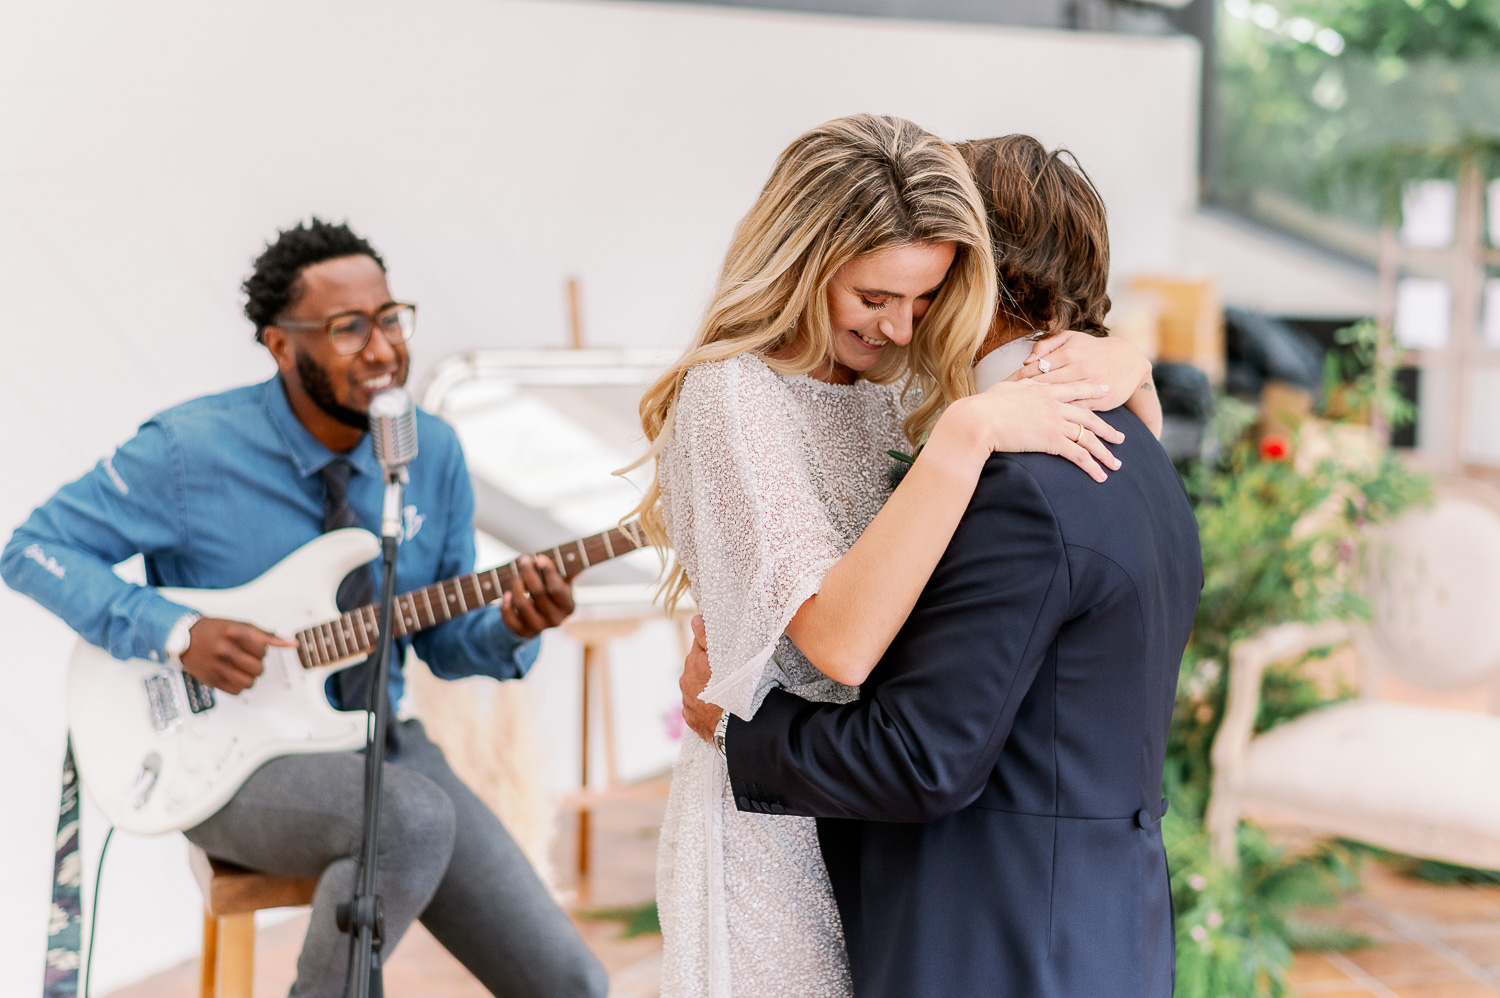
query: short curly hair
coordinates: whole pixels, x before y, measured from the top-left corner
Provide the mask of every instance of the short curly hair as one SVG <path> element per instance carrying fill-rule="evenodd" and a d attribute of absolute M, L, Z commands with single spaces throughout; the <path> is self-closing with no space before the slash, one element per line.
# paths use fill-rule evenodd
<path fill-rule="evenodd" d="M 1068 150 L 1048 150 L 1032 136 L 1016 134 L 958 144 L 957 149 L 970 167 L 986 207 L 1000 284 L 997 318 L 1017 329 L 1045 334 L 1072 328 L 1101 337 L 1109 332 L 1103 322 L 1111 304 L 1107 291 L 1109 275 L 1109 240 L 1105 206 L 1094 184 Z"/>
<path fill-rule="evenodd" d="M 363 255 L 372 258 L 384 273 L 386 268 L 382 258 L 367 240 L 353 232 L 346 223 L 331 224 L 313 215 L 307 223 L 299 222 L 293 227 L 281 230 L 254 262 L 252 274 L 241 285 L 246 297 L 244 313 L 254 325 L 256 342 L 264 343 L 264 330 L 273 324 L 302 295 L 301 274 L 307 267 L 332 259 Z"/>

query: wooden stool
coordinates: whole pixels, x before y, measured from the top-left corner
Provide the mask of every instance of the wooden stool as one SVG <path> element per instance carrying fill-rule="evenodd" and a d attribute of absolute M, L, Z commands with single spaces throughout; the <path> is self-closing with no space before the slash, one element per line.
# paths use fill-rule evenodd
<path fill-rule="evenodd" d="M 203 896 L 205 906 L 202 953 L 201 998 L 252 998 L 255 936 L 254 912 L 261 909 L 310 905 L 317 885 L 317 878 L 298 878 L 262 874 L 212 859 L 197 846 L 190 844 L 190 864 Z"/>
<path fill-rule="evenodd" d="M 632 608 L 617 616 L 608 613 L 582 613 L 563 625 L 563 631 L 582 645 L 580 777 L 580 791 L 575 797 L 578 808 L 578 833 L 577 874 L 581 877 L 589 873 L 590 847 L 590 804 L 604 796 L 618 784 L 608 646 L 611 641 L 633 635 L 646 617 L 637 609 Z M 590 790 L 590 732 L 594 713 L 591 689 L 598 683 L 599 711 L 602 716 L 606 778 L 604 795 Z M 653 616 L 660 612 L 647 608 Z"/>
<path fill-rule="evenodd" d="M 619 786 L 614 734 L 614 717 L 608 651 L 610 642 L 634 635 L 644 621 L 660 619 L 672 620 L 675 624 L 681 654 L 685 659 L 692 645 L 690 622 L 695 607 L 681 607 L 670 617 L 652 603 L 580 607 L 575 616 L 561 626 L 562 631 L 582 645 L 580 771 L 580 790 L 565 801 L 578 809 L 578 842 L 576 872 L 580 879 L 587 875 L 590 867 L 591 804 L 622 798 L 619 791 L 634 797 L 629 789 Z M 598 684 L 598 710 L 601 715 L 604 741 L 605 788 L 597 791 L 590 788 L 590 737 L 594 713 L 592 690 Z"/>

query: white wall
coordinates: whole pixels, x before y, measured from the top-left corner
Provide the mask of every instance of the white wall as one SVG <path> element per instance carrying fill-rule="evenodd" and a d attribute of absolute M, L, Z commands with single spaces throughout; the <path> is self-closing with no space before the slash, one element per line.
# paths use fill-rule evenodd
<path fill-rule="evenodd" d="M 5 366 L 0 376 L 0 532 L 167 404 L 269 374 L 238 311 L 237 282 L 272 229 L 312 212 L 353 221 L 387 254 L 396 292 L 423 305 L 416 370 L 465 347 L 561 345 L 564 341 L 563 277 L 581 273 L 591 338 L 596 345 L 681 343 L 688 334 L 730 231 L 784 145 L 800 130 L 835 115 L 864 109 L 905 115 L 952 139 L 1026 130 L 1075 149 L 1111 205 L 1117 273 L 1176 265 L 1178 225 L 1195 191 L 1196 51 L 1190 42 L 645 5 L 489 0 L 265 0 L 233 2 L 56 0 L 0 6 L 0 294 Z M 61 667 L 70 639 L 65 628 L 24 599 L 0 590 L 0 624 L 10 649 L 0 710 L 0 994 L 38 991 L 63 721 Z M 104 896 L 96 994 L 193 954 L 198 919 L 178 840 L 116 840 Z"/>

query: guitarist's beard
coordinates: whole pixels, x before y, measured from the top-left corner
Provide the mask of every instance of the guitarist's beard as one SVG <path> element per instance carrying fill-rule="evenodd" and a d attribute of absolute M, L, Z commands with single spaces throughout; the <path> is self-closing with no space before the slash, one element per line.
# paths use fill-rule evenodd
<path fill-rule="evenodd" d="M 297 349 L 295 353 L 295 366 L 302 387 L 317 407 L 327 415 L 345 425 L 363 432 L 369 432 L 369 414 L 345 406 L 336 399 L 331 382 L 325 370 L 307 355 Z"/>

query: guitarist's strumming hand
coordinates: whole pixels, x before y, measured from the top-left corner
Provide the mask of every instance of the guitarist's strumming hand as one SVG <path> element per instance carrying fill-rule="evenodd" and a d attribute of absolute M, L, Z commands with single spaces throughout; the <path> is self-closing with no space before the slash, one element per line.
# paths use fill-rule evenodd
<path fill-rule="evenodd" d="M 247 623 L 206 617 L 195 622 L 190 630 L 190 644 L 180 657 L 183 669 L 201 682 L 230 694 L 237 694 L 251 687 L 263 670 L 263 660 L 268 647 L 275 646 L 296 648 L 296 642 L 263 631 Z"/>
<path fill-rule="evenodd" d="M 528 556 L 516 560 L 517 573 L 501 600 L 501 618 L 513 633 L 522 638 L 533 638 L 543 630 L 561 624 L 575 609 L 571 583 L 562 577 L 550 559 L 542 555 Z"/>

